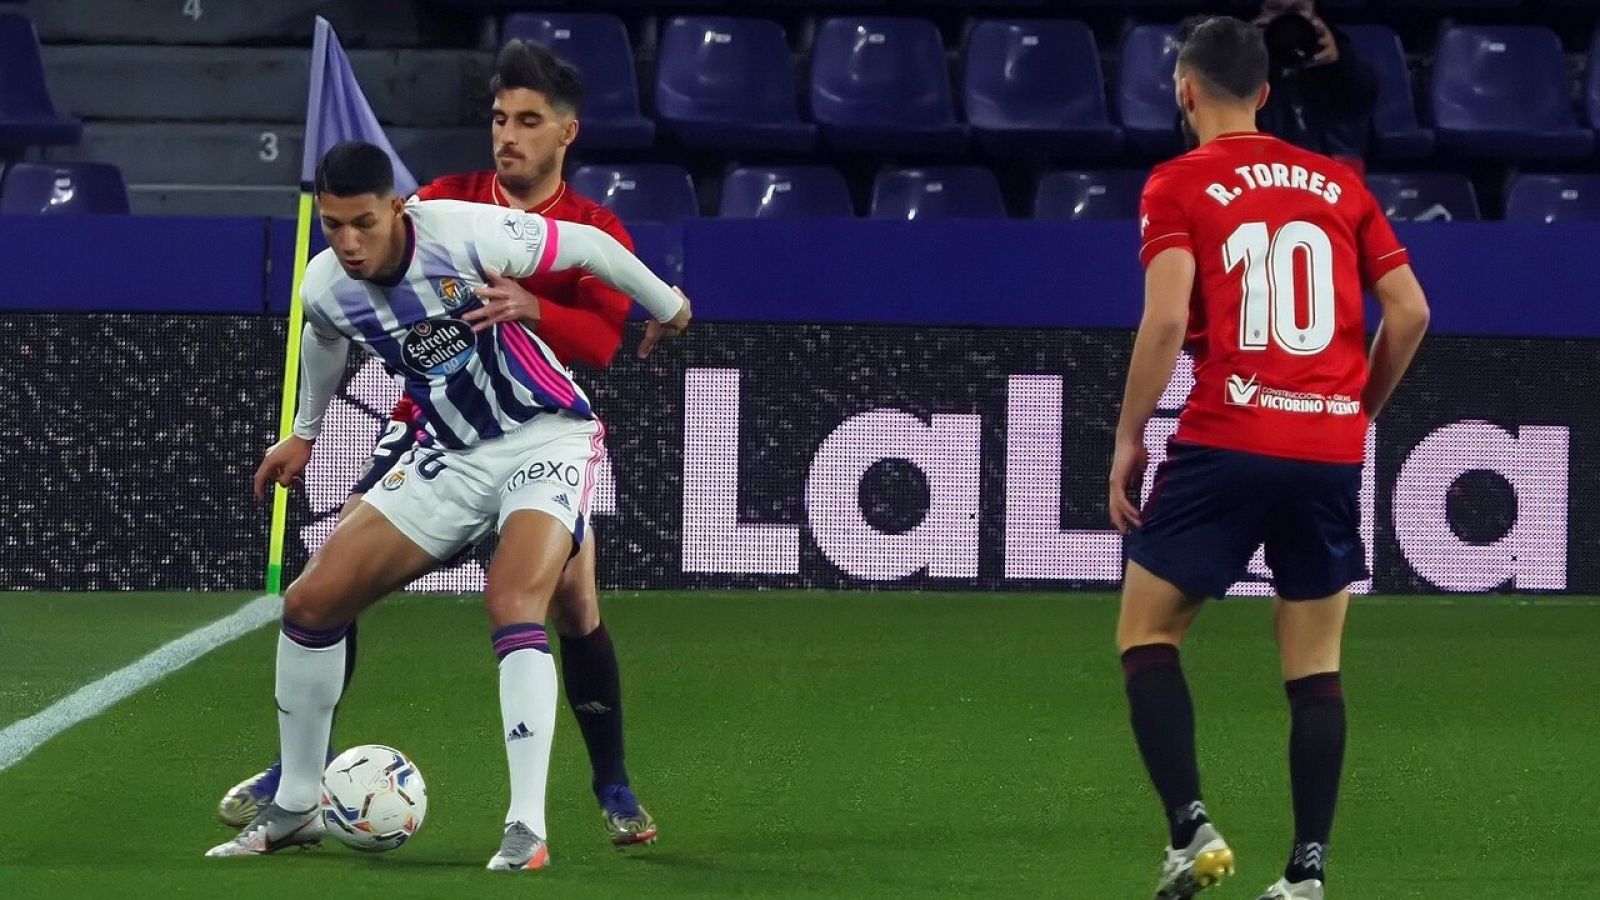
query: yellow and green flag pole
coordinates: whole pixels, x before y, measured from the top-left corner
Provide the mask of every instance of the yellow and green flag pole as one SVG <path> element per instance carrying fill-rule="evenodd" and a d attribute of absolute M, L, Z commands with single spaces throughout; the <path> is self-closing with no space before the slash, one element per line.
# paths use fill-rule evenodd
<path fill-rule="evenodd" d="M 285 343 L 285 355 L 278 435 L 280 442 L 292 433 L 296 409 L 303 316 L 301 288 L 308 261 L 313 208 L 312 190 L 310 184 L 302 184 L 298 207 L 289 314 Z M 266 584 L 267 593 L 281 594 L 285 535 L 287 529 L 288 489 L 274 485 Z"/>

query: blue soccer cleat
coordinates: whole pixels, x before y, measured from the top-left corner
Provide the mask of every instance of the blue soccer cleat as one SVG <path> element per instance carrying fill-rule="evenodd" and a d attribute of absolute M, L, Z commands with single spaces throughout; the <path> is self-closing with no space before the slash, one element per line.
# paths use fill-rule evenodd
<path fill-rule="evenodd" d="M 233 786 L 218 804 L 217 814 L 220 821 L 230 827 L 242 828 L 251 823 L 261 811 L 269 805 L 276 794 L 281 774 L 281 762 L 275 762 L 265 770 Z"/>
<path fill-rule="evenodd" d="M 642 806 L 627 784 L 616 784 L 603 787 L 596 792 L 613 846 L 622 851 L 632 846 L 652 844 L 656 841 L 658 830 L 653 818 Z"/>

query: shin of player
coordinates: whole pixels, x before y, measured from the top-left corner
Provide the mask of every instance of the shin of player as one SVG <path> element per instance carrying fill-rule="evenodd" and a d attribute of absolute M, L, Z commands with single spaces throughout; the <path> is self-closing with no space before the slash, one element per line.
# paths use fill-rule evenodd
<path fill-rule="evenodd" d="M 1257 28 L 1235 19 L 1218 16 L 1189 25 L 1179 50 L 1175 80 L 1186 133 L 1197 148 L 1153 171 L 1141 199 L 1142 261 L 1146 267 L 1145 310 L 1132 355 L 1110 478 L 1108 505 L 1128 558 L 1118 636 L 1135 741 L 1164 808 L 1170 837 L 1156 893 L 1157 900 L 1191 897 L 1233 872 L 1234 854 L 1213 824 L 1203 801 L 1195 751 L 1195 714 L 1178 651 L 1205 598 L 1223 595 L 1262 546 L 1276 591 L 1275 625 L 1292 719 L 1289 753 L 1296 835 L 1283 879 L 1269 887 L 1262 900 L 1323 900 L 1326 856 L 1344 751 L 1345 715 L 1338 668 L 1350 583 L 1367 575 L 1357 504 L 1365 433 L 1409 364 L 1427 326 L 1427 306 L 1402 246 L 1358 176 L 1338 163 L 1256 132 L 1254 115 L 1266 97 L 1267 55 Z M 1143 433 L 1186 341 L 1195 359 L 1195 384 L 1144 508 L 1131 499 L 1148 462 Z M 1369 358 L 1364 346 L 1363 287 L 1377 294 L 1385 316 Z"/>

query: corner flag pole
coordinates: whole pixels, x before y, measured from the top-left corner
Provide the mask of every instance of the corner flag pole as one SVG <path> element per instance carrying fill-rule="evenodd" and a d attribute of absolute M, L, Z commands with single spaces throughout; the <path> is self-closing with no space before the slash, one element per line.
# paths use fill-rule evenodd
<path fill-rule="evenodd" d="M 297 394 L 303 313 L 301 287 L 308 261 L 313 201 L 311 186 L 302 183 L 299 199 L 288 326 L 285 342 L 285 355 L 278 435 L 280 441 L 288 437 L 293 429 Z M 273 490 L 273 501 L 266 583 L 266 591 L 271 594 L 281 593 L 284 543 L 287 524 L 288 489 L 276 485 Z"/>
<path fill-rule="evenodd" d="M 292 433 L 297 396 L 303 314 L 302 286 L 310 249 L 315 172 L 319 159 L 334 145 L 345 140 L 360 140 L 376 145 L 388 154 L 393 165 L 396 192 L 405 197 L 417 191 L 417 181 L 393 148 L 359 86 L 353 70 L 330 23 L 320 15 L 315 19 L 306 122 L 301 167 L 299 201 L 279 427 L 280 441 Z M 274 487 L 267 574 L 267 592 L 281 592 L 284 543 L 287 527 L 288 493 L 286 488 Z"/>

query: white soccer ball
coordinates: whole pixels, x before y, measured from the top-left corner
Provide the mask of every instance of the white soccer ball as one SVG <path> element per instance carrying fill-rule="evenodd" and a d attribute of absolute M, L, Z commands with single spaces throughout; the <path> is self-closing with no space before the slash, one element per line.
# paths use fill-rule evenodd
<path fill-rule="evenodd" d="M 323 776 L 320 808 L 327 832 L 354 849 L 367 852 L 384 852 L 396 849 L 408 840 L 423 824 L 427 807 L 427 792 L 423 778 L 416 764 L 399 751 L 387 746 L 372 744 L 349 748 L 327 765 Z"/>

